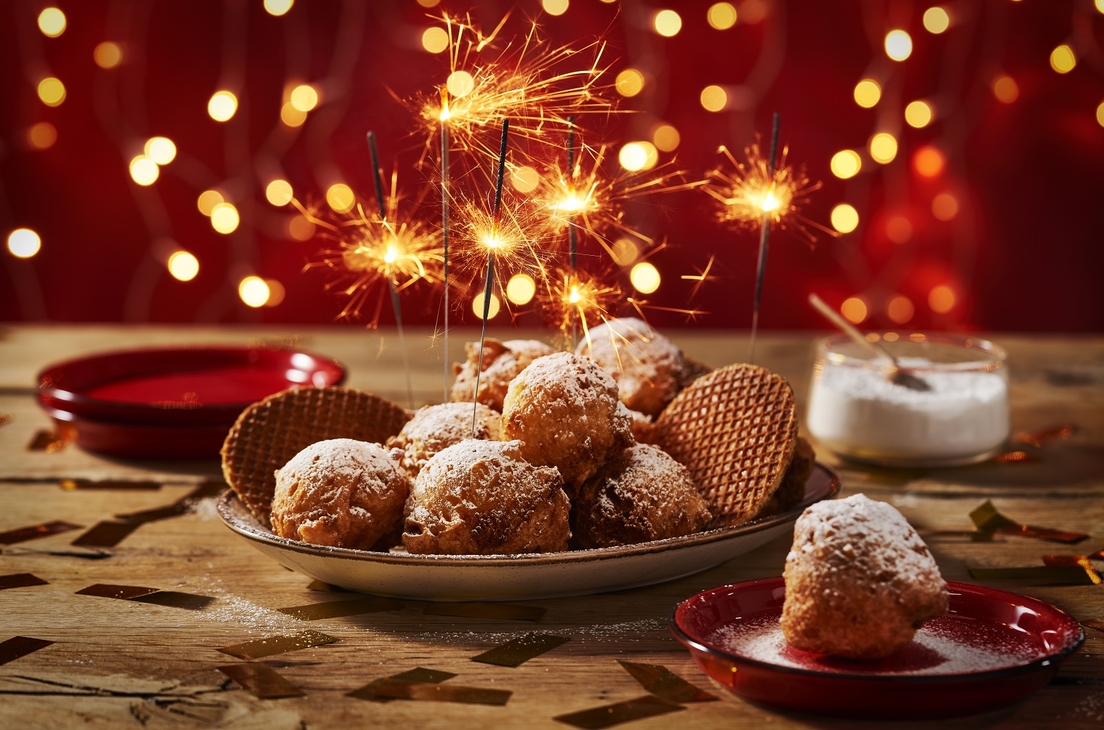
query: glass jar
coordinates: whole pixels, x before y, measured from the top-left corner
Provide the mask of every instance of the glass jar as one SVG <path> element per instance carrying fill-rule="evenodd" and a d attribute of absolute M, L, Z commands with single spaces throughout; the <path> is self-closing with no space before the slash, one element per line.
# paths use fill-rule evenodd
<path fill-rule="evenodd" d="M 1008 376 L 1005 350 L 989 342 L 964 335 L 884 332 L 867 334 L 872 341 L 878 341 L 897 359 L 901 370 L 925 382 L 930 389 L 913 388 L 890 380 L 883 359 L 842 333 L 818 341 L 806 419 L 807 430 L 820 444 L 844 458 L 890 466 L 950 466 L 983 461 L 998 452 L 1011 434 Z"/>

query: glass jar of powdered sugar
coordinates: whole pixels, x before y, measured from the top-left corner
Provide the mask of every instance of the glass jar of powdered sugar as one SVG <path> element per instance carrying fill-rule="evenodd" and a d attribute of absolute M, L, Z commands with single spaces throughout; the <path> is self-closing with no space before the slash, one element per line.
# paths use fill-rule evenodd
<path fill-rule="evenodd" d="M 807 430 L 822 446 L 846 458 L 891 466 L 949 466 L 983 461 L 998 451 L 1010 435 L 1009 385 L 1005 351 L 987 341 L 961 335 L 883 332 L 870 334 L 867 339 L 878 340 L 897 360 L 901 370 L 923 381 L 929 388 L 903 386 L 888 376 L 883 359 L 843 334 L 818 341 L 806 420 Z"/>

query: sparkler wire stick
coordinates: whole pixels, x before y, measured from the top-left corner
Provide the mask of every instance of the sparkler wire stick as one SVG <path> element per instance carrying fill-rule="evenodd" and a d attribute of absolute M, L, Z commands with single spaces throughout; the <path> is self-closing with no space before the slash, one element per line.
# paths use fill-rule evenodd
<path fill-rule="evenodd" d="M 488 256 L 483 301 L 482 324 L 473 400 L 472 438 L 475 439 L 477 423 L 479 383 L 482 366 L 482 360 L 493 285 L 495 257 L 495 250 L 493 245 L 488 247 Z M 491 212 L 492 236 L 497 235 L 497 226 L 500 210 L 508 139 L 509 119 L 505 118 L 502 122 L 497 174 L 492 208 Z"/>
<path fill-rule="evenodd" d="M 567 144 L 567 170 L 570 193 L 573 197 L 575 193 L 574 186 L 574 145 L 575 116 L 569 116 L 567 121 L 568 125 Z M 577 270 L 577 234 L 574 217 L 568 219 L 569 259 L 570 266 L 573 276 Z M 577 324 L 573 319 L 571 330 L 571 344 L 573 353 L 577 345 Z"/>
<path fill-rule="evenodd" d="M 449 349 L 448 345 L 450 305 L 449 298 L 449 151 L 449 134 L 447 124 L 443 119 L 440 126 L 441 166 L 442 231 L 443 259 L 444 314 L 443 353 L 444 379 L 444 402 L 449 401 L 449 374 L 450 366 L 448 353 Z"/>
<path fill-rule="evenodd" d="M 396 282 L 393 272 L 387 276 L 393 310 L 395 315 L 399 344 L 402 355 L 406 380 L 409 408 L 413 408 L 413 394 L 408 355 L 405 343 L 401 307 Z M 373 181 L 382 225 L 390 230 L 390 224 L 387 220 L 382 181 L 374 132 L 369 131 L 367 135 L 373 174 Z"/>
<path fill-rule="evenodd" d="M 753 364 L 764 274 L 769 245 L 771 225 L 771 210 L 764 208 L 761 223 L 761 229 L 753 307 L 753 315 L 749 351 L 748 362 Z M 772 179 L 770 194 L 773 193 L 773 180 L 780 125 L 780 115 L 775 111 L 773 118 L 771 141 L 768 161 L 768 172 Z"/>

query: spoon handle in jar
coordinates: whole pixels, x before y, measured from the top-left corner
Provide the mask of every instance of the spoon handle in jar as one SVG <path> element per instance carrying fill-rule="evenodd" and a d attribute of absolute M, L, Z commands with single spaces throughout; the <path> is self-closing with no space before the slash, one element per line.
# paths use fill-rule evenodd
<path fill-rule="evenodd" d="M 840 329 L 858 343 L 864 346 L 876 355 L 896 367 L 896 360 L 884 347 L 867 339 L 865 335 L 846 320 L 842 316 L 829 306 L 814 293 L 809 293 L 809 300 L 810 304 Z"/>

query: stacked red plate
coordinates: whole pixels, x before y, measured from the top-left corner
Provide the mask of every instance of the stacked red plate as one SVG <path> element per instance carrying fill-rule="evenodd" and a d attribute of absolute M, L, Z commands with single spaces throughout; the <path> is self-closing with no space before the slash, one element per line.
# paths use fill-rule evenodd
<path fill-rule="evenodd" d="M 273 393 L 299 385 L 341 385 L 346 370 L 334 360 L 302 351 L 257 347 L 196 346 L 104 352 L 51 365 L 37 375 L 38 401 L 54 420 L 73 429 L 77 445 L 87 450 L 118 457 L 146 459 L 215 459 L 230 427 L 245 407 Z"/>

